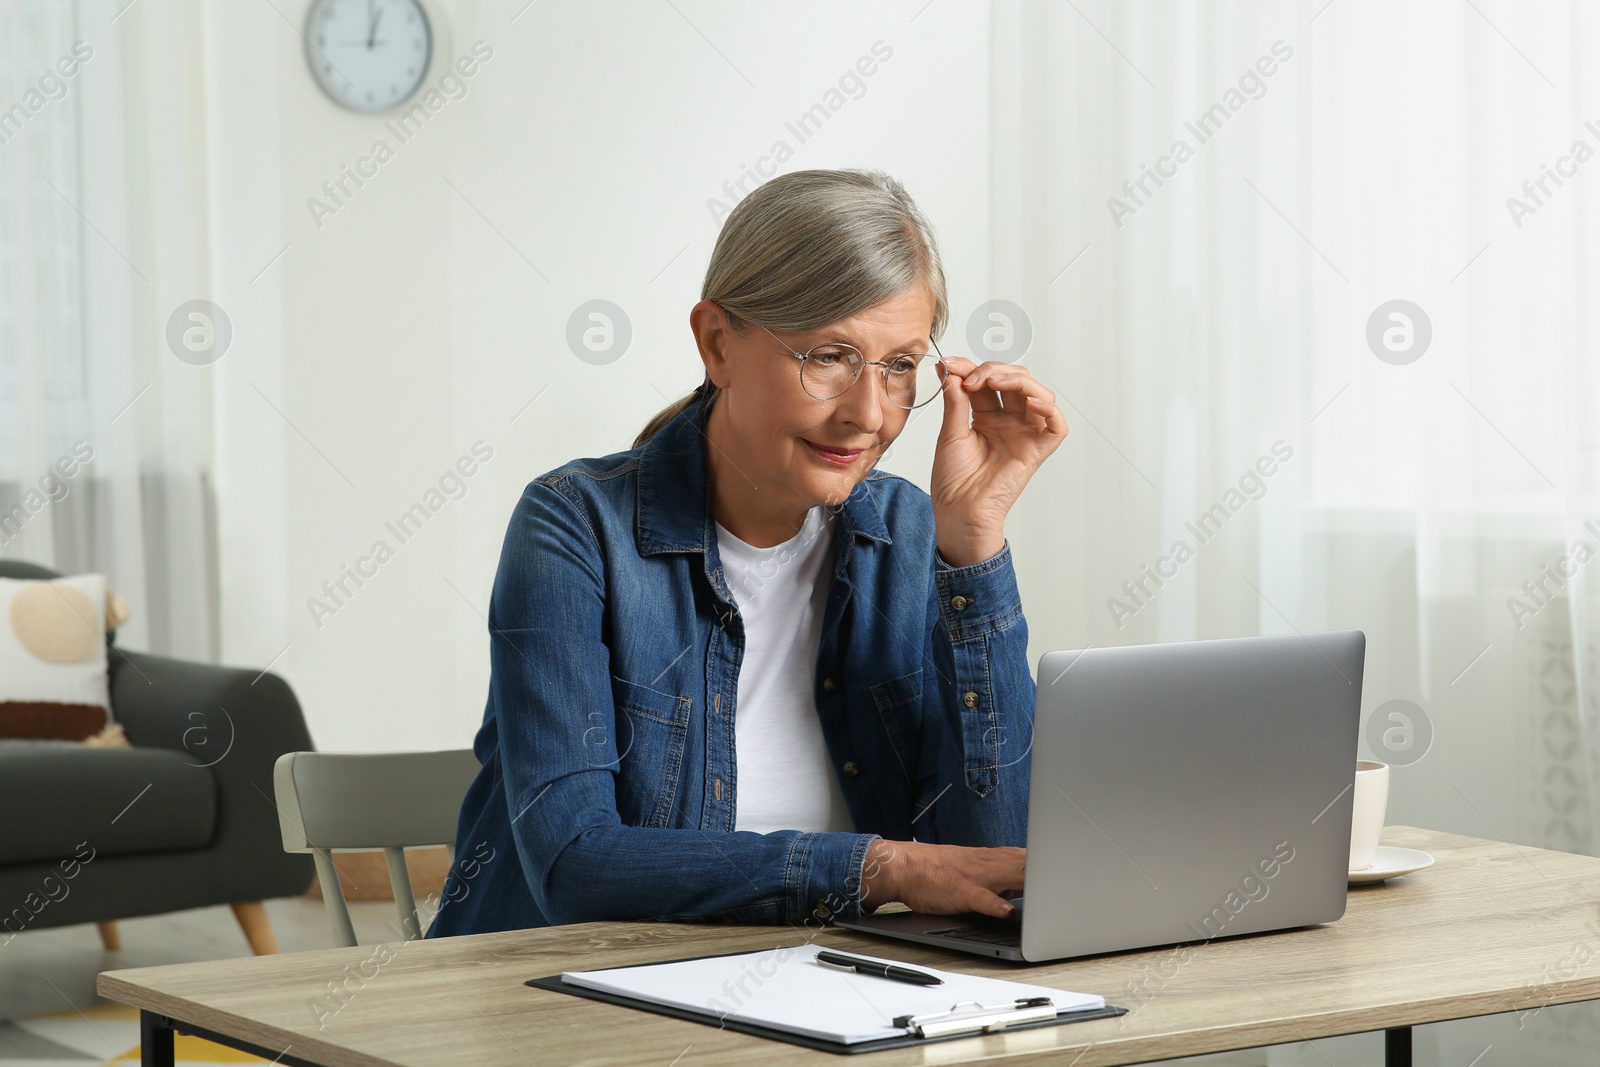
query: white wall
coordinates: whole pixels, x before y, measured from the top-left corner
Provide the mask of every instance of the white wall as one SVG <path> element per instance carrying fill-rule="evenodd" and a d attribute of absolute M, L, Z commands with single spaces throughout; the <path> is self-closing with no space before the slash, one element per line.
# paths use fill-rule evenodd
<path fill-rule="evenodd" d="M 706 203 L 783 139 L 794 153 L 785 167 L 880 166 L 904 180 L 940 233 L 956 325 L 988 293 L 989 33 L 987 4 L 817 3 L 800 10 L 686 0 L 573 5 L 433 1 L 442 59 L 465 55 L 481 40 L 494 53 L 410 142 L 329 102 L 310 80 L 299 35 L 267 4 L 206 6 L 207 132 L 214 200 L 214 297 L 233 317 L 235 346 L 217 367 L 216 479 L 220 492 L 224 661 L 272 667 L 295 687 L 319 749 L 369 751 L 466 746 L 481 719 L 488 675 L 487 602 L 506 521 L 525 483 L 570 458 L 625 450 L 647 417 L 701 379 L 687 318 L 719 226 Z M 574 357 L 564 338 L 570 312 L 595 297 L 618 303 L 633 323 L 632 345 L 618 362 L 596 367 Z M 384 529 L 480 439 L 494 455 L 409 543 Z M 893 52 L 804 144 L 784 124 L 821 100 L 878 40 Z M 315 624 L 305 602 L 381 538 L 396 552 L 337 612 Z M 305 203 L 383 138 L 395 152 L 319 229 Z M 922 420 L 884 465 L 926 486 L 936 420 Z"/>

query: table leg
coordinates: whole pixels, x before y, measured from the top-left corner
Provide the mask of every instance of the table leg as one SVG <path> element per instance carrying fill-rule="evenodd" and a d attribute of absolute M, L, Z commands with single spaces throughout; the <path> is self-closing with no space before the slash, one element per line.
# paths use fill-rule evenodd
<path fill-rule="evenodd" d="M 1408 1026 L 1385 1030 L 1385 1067 L 1412 1067 L 1412 1028 Z"/>
<path fill-rule="evenodd" d="M 148 1010 L 140 1010 L 141 1041 L 141 1067 L 175 1067 L 175 1031 L 169 1025 L 166 1017 Z"/>

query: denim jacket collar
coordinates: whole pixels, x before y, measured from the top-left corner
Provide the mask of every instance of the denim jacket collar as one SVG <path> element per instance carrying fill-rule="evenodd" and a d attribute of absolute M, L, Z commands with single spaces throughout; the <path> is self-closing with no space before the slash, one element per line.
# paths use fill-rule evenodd
<path fill-rule="evenodd" d="M 636 534 L 638 550 L 644 556 L 678 552 L 710 553 L 715 537 L 706 473 L 703 438 L 704 413 L 698 403 L 681 412 L 642 447 L 637 491 Z M 892 541 L 870 485 L 879 473 L 875 471 L 856 485 L 839 511 L 845 540 L 863 536 L 890 545 Z"/>

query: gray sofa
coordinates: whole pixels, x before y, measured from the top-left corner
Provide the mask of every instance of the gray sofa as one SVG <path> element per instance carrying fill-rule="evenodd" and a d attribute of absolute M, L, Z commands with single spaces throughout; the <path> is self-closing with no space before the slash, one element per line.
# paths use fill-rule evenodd
<path fill-rule="evenodd" d="M 256 953 L 277 951 L 261 901 L 306 893 L 315 875 L 311 856 L 284 853 L 274 798 L 274 763 L 283 753 L 313 749 L 299 705 L 287 683 L 270 673 L 189 662 L 118 649 L 108 636 L 111 709 L 132 747 L 108 749 L 46 741 L 0 740 L 0 945 L 21 931 L 95 921 L 107 949 L 121 947 L 114 920 L 229 903 Z M 59 574 L 31 563 L 0 560 L 0 578 L 54 578 Z"/>

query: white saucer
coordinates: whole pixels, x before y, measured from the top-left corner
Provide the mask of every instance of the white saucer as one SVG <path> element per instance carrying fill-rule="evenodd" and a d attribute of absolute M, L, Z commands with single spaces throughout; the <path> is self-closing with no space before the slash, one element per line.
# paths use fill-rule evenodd
<path fill-rule="evenodd" d="M 1348 884 L 1362 884 L 1379 882 L 1427 868 L 1433 865 L 1435 861 L 1431 855 L 1423 851 L 1398 847 L 1380 846 L 1376 849 L 1373 866 L 1364 870 L 1353 870 L 1348 872 Z"/>

